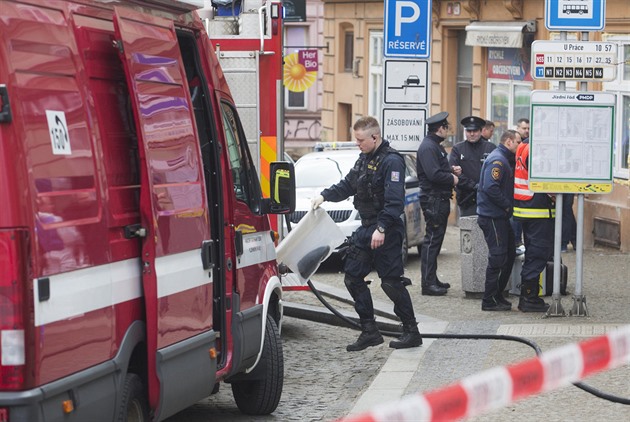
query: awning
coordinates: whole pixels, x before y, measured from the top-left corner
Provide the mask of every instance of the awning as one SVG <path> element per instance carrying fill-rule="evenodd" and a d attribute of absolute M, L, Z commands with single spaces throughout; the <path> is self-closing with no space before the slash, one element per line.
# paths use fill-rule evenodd
<path fill-rule="evenodd" d="M 535 32 L 536 28 L 536 21 L 524 21 L 522 22 L 474 22 L 466 26 L 466 45 L 472 46 L 493 47 L 521 48 L 523 45 L 523 32 Z"/>

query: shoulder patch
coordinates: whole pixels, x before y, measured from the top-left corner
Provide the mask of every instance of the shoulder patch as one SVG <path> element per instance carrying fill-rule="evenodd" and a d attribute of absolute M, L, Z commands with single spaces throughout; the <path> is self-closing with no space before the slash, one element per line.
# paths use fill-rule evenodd
<path fill-rule="evenodd" d="M 391 174 L 391 181 L 394 182 L 399 182 L 400 180 L 400 172 L 396 171 L 392 171 Z"/>
<path fill-rule="evenodd" d="M 491 175 L 493 179 L 494 180 L 499 180 L 501 176 L 501 169 L 497 167 L 493 168 L 492 169 Z"/>

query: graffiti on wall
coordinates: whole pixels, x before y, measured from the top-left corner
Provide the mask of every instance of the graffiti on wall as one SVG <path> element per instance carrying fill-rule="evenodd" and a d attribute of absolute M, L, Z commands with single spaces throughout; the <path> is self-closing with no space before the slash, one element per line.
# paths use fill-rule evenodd
<path fill-rule="evenodd" d="M 284 140 L 306 140 L 319 141 L 321 132 L 321 123 L 319 119 L 286 119 L 284 123 Z"/>

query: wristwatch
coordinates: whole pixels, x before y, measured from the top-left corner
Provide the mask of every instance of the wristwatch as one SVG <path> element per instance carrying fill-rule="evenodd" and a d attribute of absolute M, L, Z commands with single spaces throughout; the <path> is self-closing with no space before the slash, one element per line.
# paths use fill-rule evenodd
<path fill-rule="evenodd" d="M 385 228 L 381 226 L 377 226 L 377 231 L 380 233 L 385 233 Z"/>

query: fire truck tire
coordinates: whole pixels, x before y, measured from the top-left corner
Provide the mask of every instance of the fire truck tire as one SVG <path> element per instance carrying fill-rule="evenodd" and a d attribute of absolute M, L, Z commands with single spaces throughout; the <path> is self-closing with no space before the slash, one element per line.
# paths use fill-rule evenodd
<path fill-rule="evenodd" d="M 149 422 L 149 412 L 148 403 L 143 383 L 141 379 L 138 375 L 131 373 L 126 375 L 125 382 L 122 393 L 122 401 L 118 419 L 119 422 Z"/>
<path fill-rule="evenodd" d="M 234 398 L 239 410 L 245 414 L 252 415 L 266 415 L 271 413 L 277 408 L 283 389 L 284 366 L 282 344 L 278 328 L 273 318 L 267 314 L 267 320 L 262 355 L 258 364 L 252 373 L 257 375 L 255 379 L 238 381 L 231 384 Z"/>

